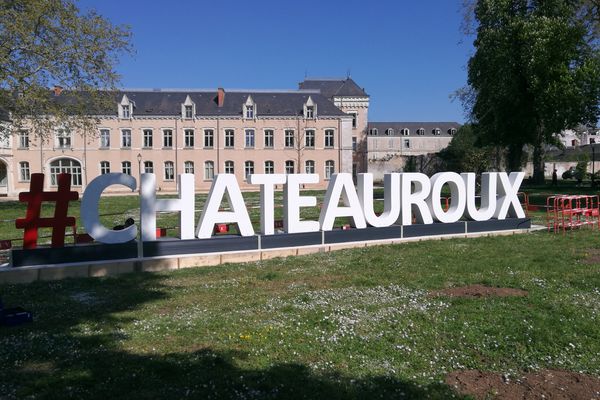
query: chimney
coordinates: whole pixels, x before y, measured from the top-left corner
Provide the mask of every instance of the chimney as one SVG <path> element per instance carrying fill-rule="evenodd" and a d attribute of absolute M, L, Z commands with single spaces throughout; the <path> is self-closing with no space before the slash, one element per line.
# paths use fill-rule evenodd
<path fill-rule="evenodd" d="M 63 90 L 63 87 L 59 85 L 55 85 L 53 90 L 54 92 L 54 96 L 59 97 Z"/>
<path fill-rule="evenodd" d="M 225 91 L 223 88 L 218 88 L 217 99 L 217 103 L 218 107 L 222 107 L 224 103 Z"/>

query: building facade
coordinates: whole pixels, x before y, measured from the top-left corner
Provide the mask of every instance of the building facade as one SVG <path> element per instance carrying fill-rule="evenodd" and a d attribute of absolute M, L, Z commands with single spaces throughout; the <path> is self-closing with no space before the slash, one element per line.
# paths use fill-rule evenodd
<path fill-rule="evenodd" d="M 176 176 L 181 173 L 194 173 L 196 190 L 207 192 L 215 175 L 221 173 L 235 174 L 242 188 L 250 188 L 245 178 L 252 173 L 318 173 L 322 182 L 316 187 L 323 187 L 334 172 L 352 172 L 352 116 L 343 112 L 317 90 L 271 91 L 227 91 L 220 89 L 212 91 L 127 90 L 118 94 L 115 100 L 113 113 L 101 116 L 96 133 L 83 135 L 58 126 L 47 141 L 42 141 L 25 130 L 14 132 L 0 143 L 1 193 L 12 195 L 28 190 L 31 173 L 45 172 L 47 188 L 55 186 L 57 173 L 67 172 L 72 174 L 72 185 L 75 190 L 82 190 L 96 176 L 111 172 L 123 172 L 138 178 L 142 172 L 156 173 L 158 191 L 176 191 Z M 125 191 L 125 188 L 111 187 L 112 191 Z"/>
<path fill-rule="evenodd" d="M 181 173 L 194 173 L 196 191 L 208 191 L 216 174 L 225 173 L 235 174 L 242 189 L 257 189 L 246 181 L 247 175 L 255 173 L 317 173 L 321 183 L 306 188 L 324 188 L 331 174 L 341 172 L 352 173 L 371 172 L 380 180 L 384 173 L 403 171 L 407 156 L 437 152 L 447 146 L 459 125 L 455 123 L 436 123 L 368 122 L 369 95 L 349 77 L 342 79 L 305 79 L 296 90 L 173 90 L 163 89 L 141 90 L 124 90 L 114 95 L 114 107 L 97 116 L 100 122 L 95 132 L 77 132 L 58 126 L 42 140 L 25 130 L 0 136 L 0 195 L 14 196 L 28 189 L 31 173 L 42 172 L 46 175 L 45 185 L 49 189 L 56 185 L 58 173 L 71 172 L 73 189 L 82 191 L 95 176 L 112 172 L 126 173 L 138 178 L 144 172 L 156 174 L 158 191 L 173 192 L 177 190 L 176 176 Z M 55 90 L 54 94 L 60 102 L 68 93 Z M 127 188 L 114 186 L 107 191 L 126 192 Z"/>

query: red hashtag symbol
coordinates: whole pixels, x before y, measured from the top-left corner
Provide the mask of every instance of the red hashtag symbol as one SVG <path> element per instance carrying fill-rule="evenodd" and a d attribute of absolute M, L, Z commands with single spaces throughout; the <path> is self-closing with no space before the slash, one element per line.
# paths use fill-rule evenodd
<path fill-rule="evenodd" d="M 24 249 L 33 249 L 37 247 L 38 231 L 39 228 L 52 228 L 52 247 L 63 247 L 66 227 L 75 225 L 75 218 L 67 216 L 69 202 L 78 199 L 78 193 L 70 190 L 71 182 L 71 174 L 58 174 L 58 191 L 54 192 L 47 192 L 43 191 L 44 174 L 40 173 L 35 173 L 31 175 L 30 192 L 23 192 L 19 194 L 19 202 L 27 202 L 26 218 L 16 219 L 16 229 L 24 229 L 23 246 Z M 41 210 L 41 206 L 43 201 L 55 202 L 54 217 L 48 218 L 40 218 Z"/>

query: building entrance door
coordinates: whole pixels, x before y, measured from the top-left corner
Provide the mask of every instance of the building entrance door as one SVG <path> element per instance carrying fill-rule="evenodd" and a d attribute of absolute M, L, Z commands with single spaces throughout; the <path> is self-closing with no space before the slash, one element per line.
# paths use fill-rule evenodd
<path fill-rule="evenodd" d="M 7 168 L 6 164 L 0 161 L 0 196 L 7 196 L 8 192 L 8 179 Z"/>

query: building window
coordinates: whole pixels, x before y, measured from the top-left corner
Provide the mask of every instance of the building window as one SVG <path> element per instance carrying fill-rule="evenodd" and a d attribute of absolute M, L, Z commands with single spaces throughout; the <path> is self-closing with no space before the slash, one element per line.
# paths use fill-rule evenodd
<path fill-rule="evenodd" d="M 347 113 L 352 116 L 352 127 L 354 130 L 357 126 L 357 114 L 358 113 L 354 112 Z"/>
<path fill-rule="evenodd" d="M 294 174 L 295 170 L 294 160 L 288 160 L 286 161 L 285 162 L 285 173 L 288 174 Z"/>
<path fill-rule="evenodd" d="M 288 148 L 293 148 L 294 146 L 294 131 L 292 130 L 285 130 L 285 147 Z"/>
<path fill-rule="evenodd" d="M 166 129 L 164 130 L 163 131 L 163 148 L 172 148 L 173 146 L 173 133 L 171 129 Z"/>
<path fill-rule="evenodd" d="M 152 129 L 144 129 L 143 132 L 143 147 L 146 148 L 152 148 L 153 146 L 153 133 Z"/>
<path fill-rule="evenodd" d="M 225 161 L 225 169 L 224 169 L 226 174 L 234 174 L 234 162 L 232 161 Z"/>
<path fill-rule="evenodd" d="M 204 164 L 204 179 L 207 180 L 213 180 L 214 176 L 214 162 L 212 161 L 206 161 Z"/>
<path fill-rule="evenodd" d="M 29 148 L 29 131 L 25 130 L 21 130 L 20 132 L 19 130 L 19 148 L 26 149 L 24 148 Z"/>
<path fill-rule="evenodd" d="M 254 174 L 254 162 L 252 161 L 246 161 L 245 164 L 245 179 L 248 180 L 249 175 Z"/>
<path fill-rule="evenodd" d="M 264 133 L 264 147 L 267 148 L 273 148 L 274 146 L 274 131 L 272 130 L 265 130 Z"/>
<path fill-rule="evenodd" d="M 184 173 L 189 174 L 194 174 L 194 162 L 192 161 L 185 161 L 184 164 Z"/>
<path fill-rule="evenodd" d="M 245 112 L 245 116 L 247 119 L 251 119 L 254 118 L 254 105 L 246 105 Z"/>
<path fill-rule="evenodd" d="M 352 150 L 355 151 L 357 150 L 357 139 L 356 137 L 352 137 Z"/>
<path fill-rule="evenodd" d="M 386 135 L 392 135 L 394 134 L 394 130 L 392 128 L 388 128 L 386 131 Z"/>
<path fill-rule="evenodd" d="M 121 148 L 130 148 L 131 146 L 131 130 L 127 129 L 123 129 L 121 132 Z"/>
<path fill-rule="evenodd" d="M 265 161 L 264 166 L 265 175 L 266 174 L 274 174 L 274 162 L 272 161 Z"/>
<path fill-rule="evenodd" d="M 102 175 L 110 173 L 110 163 L 107 161 L 101 161 L 100 164 L 100 174 Z"/>
<path fill-rule="evenodd" d="M 334 130 L 330 129 L 326 130 L 325 131 L 325 144 L 324 142 L 325 148 L 333 148 L 334 146 Z"/>
<path fill-rule="evenodd" d="M 193 118 L 193 106 L 191 105 L 185 105 L 185 117 L 186 119 L 190 119 Z"/>
<path fill-rule="evenodd" d="M 376 128 L 372 128 L 369 130 L 369 134 L 371 135 L 375 135 L 374 136 L 378 135 L 378 129 Z"/>
<path fill-rule="evenodd" d="M 81 186 L 82 182 L 81 164 L 77 161 L 72 159 L 66 158 L 62 158 L 54 161 L 50 164 L 51 185 L 55 187 L 58 183 L 58 175 L 62 173 L 66 173 L 71 174 L 71 184 L 74 186 Z"/>
<path fill-rule="evenodd" d="M 436 128 L 432 130 L 432 134 L 437 136 L 438 135 L 442 134 L 441 133 L 441 130 L 438 128 Z"/>
<path fill-rule="evenodd" d="M 122 105 L 122 117 L 125 118 L 130 118 L 130 105 Z"/>
<path fill-rule="evenodd" d="M 408 136 L 410 133 L 409 129 L 405 128 L 401 129 L 401 135 L 406 136 Z"/>
<path fill-rule="evenodd" d="M 404 142 L 404 147 L 406 148 L 410 148 L 410 139 L 405 139 Z"/>
<path fill-rule="evenodd" d="M 331 177 L 335 172 L 335 164 L 333 160 L 329 160 L 325 162 L 325 179 L 330 179 Z"/>
<path fill-rule="evenodd" d="M 204 148 L 213 148 L 214 146 L 214 131 L 211 129 L 205 129 L 204 132 Z"/>
<path fill-rule="evenodd" d="M 71 148 L 72 142 L 71 132 L 67 129 L 59 128 L 61 129 L 57 129 L 56 134 L 56 146 L 59 148 L 63 149 L 67 148 Z"/>
<path fill-rule="evenodd" d="M 420 135 L 424 135 L 425 133 L 425 132 L 424 128 L 420 128 L 417 130 L 417 134 Z"/>
<path fill-rule="evenodd" d="M 19 165 L 20 174 L 19 177 L 20 181 L 25 182 L 31 181 L 30 180 L 30 169 L 29 162 L 20 162 Z"/>
<path fill-rule="evenodd" d="M 315 131 L 313 130 L 306 130 L 305 133 L 305 147 L 310 148 L 314 148 L 315 146 Z"/>
<path fill-rule="evenodd" d="M 245 148 L 254 148 L 255 144 L 255 131 L 251 129 L 247 129 L 246 131 L 245 129 Z"/>
<path fill-rule="evenodd" d="M 101 129 L 100 132 L 100 148 L 105 149 L 111 148 L 110 147 L 110 130 L 106 129 Z"/>
<path fill-rule="evenodd" d="M 453 135 L 456 133 L 456 129 L 455 128 L 452 128 L 448 129 L 448 134 L 452 136 Z"/>
<path fill-rule="evenodd" d="M 127 161 L 123 161 L 122 164 L 122 173 L 126 174 L 131 175 L 131 162 Z"/>
<path fill-rule="evenodd" d="M 314 118 L 314 106 L 306 106 L 306 117 L 307 119 L 311 119 Z"/>
<path fill-rule="evenodd" d="M 305 163 L 305 173 L 310 174 L 316 173 L 315 172 L 315 162 L 312 160 L 307 160 Z"/>
<path fill-rule="evenodd" d="M 194 130 L 192 129 L 188 129 L 184 130 L 184 144 L 186 148 L 193 148 L 194 146 Z"/>
<path fill-rule="evenodd" d="M 225 130 L 225 148 L 234 148 L 235 140 L 234 138 L 235 136 L 234 130 L 230 129 L 226 129 L 228 130 Z"/>
<path fill-rule="evenodd" d="M 164 177 L 165 181 L 174 180 L 174 163 L 171 161 L 166 161 L 164 164 Z"/>
<path fill-rule="evenodd" d="M 153 162 L 151 161 L 145 161 L 144 164 L 144 173 L 154 173 Z"/>

